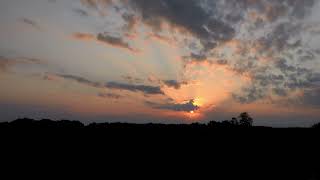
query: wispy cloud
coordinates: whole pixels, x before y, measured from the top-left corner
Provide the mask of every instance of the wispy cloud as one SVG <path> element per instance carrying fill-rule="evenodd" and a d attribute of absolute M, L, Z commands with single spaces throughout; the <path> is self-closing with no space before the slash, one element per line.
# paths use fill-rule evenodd
<path fill-rule="evenodd" d="M 164 95 L 164 92 L 162 91 L 160 86 L 156 86 L 138 85 L 128 84 L 116 82 L 108 82 L 106 85 L 107 88 L 111 89 L 120 90 L 124 90 L 134 92 L 141 92 L 147 95 Z"/>
<path fill-rule="evenodd" d="M 138 50 L 134 49 L 131 47 L 130 47 L 129 43 L 125 42 L 121 37 L 117 37 L 111 36 L 107 34 L 103 34 L 99 33 L 97 36 L 97 40 L 104 43 L 108 44 L 115 47 L 122 48 L 129 50 L 133 52 L 138 52 Z"/>
<path fill-rule="evenodd" d="M 79 40 L 96 40 L 96 38 L 93 34 L 85 33 L 81 33 L 77 32 L 77 33 L 72 34 L 72 37 Z"/>
<path fill-rule="evenodd" d="M 99 93 L 98 96 L 102 98 L 115 99 L 117 100 L 123 97 L 123 96 L 113 93 Z"/>
<path fill-rule="evenodd" d="M 35 21 L 27 18 L 22 18 L 18 20 L 20 21 L 20 22 L 26 25 L 30 26 L 35 29 L 40 31 L 43 30 L 41 26 Z"/>
<path fill-rule="evenodd" d="M 194 105 L 194 100 L 191 100 L 185 103 L 179 103 L 181 104 L 173 103 L 169 103 L 161 104 L 148 101 L 145 103 L 148 105 L 152 107 L 152 108 L 165 110 L 178 111 L 186 112 L 195 111 L 199 109 L 201 107 Z"/>
<path fill-rule="evenodd" d="M 43 60 L 32 58 L 9 58 L 1 56 L 0 57 L 0 71 L 5 72 L 6 72 L 12 67 L 19 64 L 35 64 L 39 65 L 46 64 Z"/>
<path fill-rule="evenodd" d="M 82 77 L 73 75 L 61 74 L 55 74 L 55 75 L 64 79 L 71 80 L 77 82 L 81 84 L 84 84 L 92 87 L 99 88 L 103 88 L 103 85 L 100 83 L 92 81 Z"/>
<path fill-rule="evenodd" d="M 137 85 L 115 82 L 101 83 L 94 81 L 88 79 L 83 77 L 73 75 L 63 74 L 54 74 L 53 76 L 59 77 L 64 79 L 74 81 L 78 83 L 86 85 L 91 87 L 98 88 L 105 88 L 113 90 L 122 90 L 134 92 L 140 92 L 146 95 L 164 95 L 164 92 L 162 91 L 160 86 Z M 104 96 L 106 97 L 110 95 L 111 94 L 100 94 L 100 96 Z M 51 77 L 47 75 L 46 77 Z M 51 78 L 49 79 L 53 79 L 55 78 Z"/>
<path fill-rule="evenodd" d="M 177 90 L 181 88 L 182 84 L 183 85 L 189 84 L 186 82 L 181 82 L 174 80 L 166 80 L 162 82 L 164 83 L 164 84 L 169 87 L 177 89 Z"/>
<path fill-rule="evenodd" d="M 125 42 L 123 38 L 119 37 L 115 37 L 107 34 L 104 34 L 100 33 L 96 36 L 92 34 L 86 33 L 75 33 L 71 36 L 74 38 L 80 40 L 94 41 L 109 45 L 118 48 L 120 48 L 128 50 L 134 53 L 140 52 L 139 51 L 139 50 L 133 48 L 128 44 L 130 43 Z"/>

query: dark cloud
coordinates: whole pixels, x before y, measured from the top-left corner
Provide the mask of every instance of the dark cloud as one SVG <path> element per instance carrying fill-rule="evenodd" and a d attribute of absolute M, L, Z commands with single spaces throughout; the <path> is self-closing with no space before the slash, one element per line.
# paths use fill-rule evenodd
<path fill-rule="evenodd" d="M 81 0 L 81 3 L 90 8 L 98 9 L 100 7 L 98 6 L 102 6 L 105 7 L 111 3 L 112 3 L 112 0 Z"/>
<path fill-rule="evenodd" d="M 207 56 L 202 54 L 199 54 L 191 53 L 190 58 L 195 61 L 205 61 L 207 58 Z"/>
<path fill-rule="evenodd" d="M 72 75 L 60 74 L 56 74 L 56 76 L 69 80 L 71 80 L 77 82 L 81 84 L 84 84 L 92 87 L 99 88 L 103 87 L 104 86 L 100 83 L 91 81 L 85 78 L 77 76 Z"/>
<path fill-rule="evenodd" d="M 89 16 L 88 12 L 82 9 L 76 8 L 72 10 L 74 11 L 73 12 L 79 15 L 84 17 Z"/>
<path fill-rule="evenodd" d="M 55 76 L 68 80 L 70 80 L 89 86 L 97 88 L 105 88 L 117 90 L 124 90 L 134 92 L 141 92 L 146 95 L 164 95 L 164 92 L 162 91 L 160 86 L 156 86 L 138 85 L 130 84 L 115 82 L 109 82 L 104 85 L 101 83 L 89 80 L 85 78 L 78 76 L 63 74 L 55 74 Z M 104 94 L 102 93 L 98 95 L 101 97 L 107 97 L 112 98 L 112 95 L 110 94 Z M 45 76 L 48 77 L 50 77 L 50 75 Z M 113 96 L 113 98 L 116 98 L 116 96 Z"/>
<path fill-rule="evenodd" d="M 154 1 L 146 0 L 132 0 L 128 2 L 135 10 L 141 14 L 142 21 L 147 24 L 153 27 L 157 31 L 161 31 L 161 24 L 163 20 L 169 23 L 174 27 L 178 27 L 190 32 L 202 41 L 204 47 L 208 41 L 225 41 L 229 40 L 233 38 L 235 34 L 235 30 L 231 26 L 216 18 L 207 12 L 201 5 L 201 1 L 195 0 L 158 0 Z"/>
<path fill-rule="evenodd" d="M 98 96 L 102 98 L 114 99 L 118 100 L 118 99 L 122 98 L 122 96 L 117 94 L 111 93 L 99 93 Z"/>
<path fill-rule="evenodd" d="M 121 37 L 117 37 L 111 36 L 107 34 L 98 33 L 100 34 L 97 35 L 97 40 L 101 42 L 106 43 L 113 46 L 121 48 L 127 49 L 131 51 L 137 51 L 135 50 L 134 49 L 130 47 L 129 43 L 125 42 Z"/>
<path fill-rule="evenodd" d="M 251 86 L 243 88 L 243 94 L 239 95 L 235 94 L 233 94 L 233 98 L 239 102 L 244 103 L 251 103 L 257 100 L 259 100 L 265 97 L 266 96 L 266 92 L 265 89 L 256 85 L 252 85 L 254 86 Z"/>
<path fill-rule="evenodd" d="M 143 79 L 130 76 L 123 76 L 123 79 L 130 83 L 142 83 L 145 81 Z"/>
<path fill-rule="evenodd" d="M 197 110 L 201 107 L 194 105 L 194 100 L 190 100 L 189 102 L 180 104 L 171 103 L 161 104 L 150 102 L 149 101 L 145 103 L 155 109 L 159 109 L 175 111 L 188 112 Z"/>
<path fill-rule="evenodd" d="M 26 18 L 21 18 L 19 21 L 34 28 L 38 30 L 42 30 L 41 26 L 36 22 L 33 20 Z"/>
<path fill-rule="evenodd" d="M 128 84 L 115 82 L 110 82 L 106 84 L 106 88 L 119 90 L 123 90 L 135 92 L 141 92 L 147 95 L 164 95 L 164 93 L 159 86 L 155 86 L 139 85 Z"/>
<path fill-rule="evenodd" d="M 168 29 L 163 29 L 163 22 L 168 23 L 172 28 L 181 32 L 187 32 L 191 34 L 190 40 L 186 38 L 178 44 L 189 50 L 189 55 L 183 57 L 185 67 L 190 62 L 207 62 L 226 66 L 240 75 L 246 75 L 250 77 L 252 83 L 242 89 L 241 93 L 233 95 L 236 99 L 242 102 L 251 102 L 265 98 L 271 93 L 281 96 L 287 96 L 289 91 L 309 88 L 316 79 L 317 70 L 309 65 L 320 56 L 319 50 L 310 47 L 306 38 L 313 33 L 306 31 L 307 23 L 302 21 L 312 13 L 312 9 L 317 1 L 313 0 L 218 0 L 206 0 L 120 0 L 125 8 L 118 12 L 126 23 L 123 27 L 128 31 L 132 31 L 138 20 L 152 29 L 156 35 Z M 100 33 L 97 38 L 101 42 L 126 49 L 133 50 L 124 39 Z M 102 4 L 110 5 L 111 1 L 87 0 L 85 3 L 89 6 L 96 8 Z M 181 88 L 181 83 L 173 80 L 164 81 L 158 82 L 177 89 Z M 175 32 L 169 35 L 175 36 Z"/>
<path fill-rule="evenodd" d="M 119 37 L 112 36 L 105 33 L 104 34 L 100 33 L 96 36 L 94 34 L 86 33 L 81 33 L 77 32 L 72 34 L 72 37 L 78 40 L 89 41 L 95 41 L 109 45 L 110 45 L 117 48 L 122 48 L 130 51 L 135 53 L 136 52 L 140 51 L 131 47 L 130 47 L 129 43 L 125 42 L 123 38 Z"/>
<path fill-rule="evenodd" d="M 267 51 L 269 50 L 280 51 L 280 52 L 286 49 L 293 49 L 297 48 L 301 46 L 301 39 L 300 34 L 302 31 L 302 25 L 300 24 L 297 25 L 289 22 L 285 22 L 287 23 L 282 23 L 276 26 L 271 33 L 264 37 L 259 40 L 263 50 Z M 296 38 L 295 42 L 291 44 L 288 42 L 292 37 Z"/>
<path fill-rule="evenodd" d="M 177 89 L 180 89 L 182 85 L 184 85 L 188 83 L 186 82 L 179 82 L 175 80 L 167 80 L 163 81 L 164 84 L 169 87 Z"/>

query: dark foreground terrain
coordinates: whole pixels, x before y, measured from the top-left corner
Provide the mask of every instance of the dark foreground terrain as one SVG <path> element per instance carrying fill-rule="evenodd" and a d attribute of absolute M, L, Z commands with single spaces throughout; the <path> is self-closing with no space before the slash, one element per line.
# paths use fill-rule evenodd
<path fill-rule="evenodd" d="M 59 166 L 63 166 L 66 160 L 74 166 L 74 163 L 86 169 L 96 163 L 85 164 L 83 159 L 98 160 L 101 164 L 102 172 L 110 173 L 110 167 L 120 170 L 119 176 L 126 174 L 130 170 L 145 175 L 152 172 L 151 180 L 156 176 L 172 173 L 180 174 L 178 179 L 190 176 L 194 179 L 279 179 L 316 180 L 320 179 L 320 128 L 319 124 L 309 128 L 285 128 L 253 127 L 251 119 L 247 121 L 238 121 L 234 119 L 230 121 L 218 122 L 213 121 L 207 124 L 182 124 L 176 125 L 154 124 L 96 123 L 85 125 L 80 122 L 63 120 L 62 121 L 23 119 L 19 119 L 11 122 L 0 123 L 1 150 L 10 148 L 9 152 L 14 152 L 14 158 L 18 158 L 18 161 L 12 161 L 12 156 L 8 155 L 8 152 L 2 153 L 3 157 L 9 157 L 9 162 L 15 162 L 13 167 L 22 163 L 36 161 L 34 157 L 39 157 L 45 161 L 38 164 L 40 165 L 57 161 Z M 26 163 L 23 167 L 30 166 Z"/>
<path fill-rule="evenodd" d="M 146 124 L 141 124 L 119 123 L 93 123 L 86 125 L 78 121 L 63 120 L 57 121 L 47 119 L 39 120 L 24 118 L 9 122 L 4 122 L 0 123 L 0 128 L 3 130 L 8 129 L 32 130 L 30 129 L 39 130 L 57 129 L 64 130 L 101 130 L 105 131 L 122 130 L 131 130 L 138 131 L 138 130 L 154 132 L 159 130 L 162 131 L 186 131 L 212 132 L 222 130 L 238 130 L 253 131 L 257 130 L 262 131 L 266 131 L 273 130 L 278 131 L 280 130 L 317 132 L 320 128 L 320 123 L 313 126 L 309 128 L 277 128 L 258 126 L 254 126 L 251 124 L 245 124 L 235 123 L 232 121 L 226 121 L 220 122 L 212 121 L 206 124 L 197 123 L 189 124 L 152 124 L 154 123 Z"/>

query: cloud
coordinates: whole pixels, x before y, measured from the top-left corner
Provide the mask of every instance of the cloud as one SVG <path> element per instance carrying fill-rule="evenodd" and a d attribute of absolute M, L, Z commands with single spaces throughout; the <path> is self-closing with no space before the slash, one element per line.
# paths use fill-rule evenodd
<path fill-rule="evenodd" d="M 11 66 L 15 63 L 11 63 L 13 62 L 3 57 L 0 57 L 0 72 L 6 72 L 10 66 Z"/>
<path fill-rule="evenodd" d="M 188 61 L 191 62 L 202 62 L 207 61 L 207 56 L 204 54 L 199 54 L 191 53 L 190 56 L 184 56 L 183 59 Z"/>
<path fill-rule="evenodd" d="M 121 37 L 117 37 L 111 36 L 107 34 L 105 34 L 99 33 L 97 36 L 97 40 L 104 43 L 108 44 L 115 47 L 127 49 L 133 52 L 134 52 L 138 51 L 136 50 L 131 47 L 130 47 L 129 43 L 125 42 Z"/>
<path fill-rule="evenodd" d="M 1 56 L 0 57 L 0 71 L 5 72 L 6 72 L 12 67 L 19 64 L 45 64 L 45 62 L 39 59 L 31 58 L 9 58 Z"/>
<path fill-rule="evenodd" d="M 201 1 L 195 0 L 158 0 L 154 1 L 142 0 L 132 0 L 128 3 L 138 12 L 139 12 L 143 22 L 148 25 L 153 27 L 154 30 L 161 31 L 162 29 L 162 22 L 166 22 L 172 25 L 172 27 L 178 27 L 186 30 L 194 35 L 202 41 L 204 46 L 208 40 L 215 41 L 225 41 L 229 40 L 234 37 L 235 32 L 233 28 L 219 19 L 214 17 L 205 10 L 201 5 Z"/>
<path fill-rule="evenodd" d="M 99 93 L 98 96 L 102 98 L 114 99 L 118 99 L 117 100 L 121 98 L 122 98 L 122 96 L 117 94 L 111 93 Z"/>
<path fill-rule="evenodd" d="M 102 84 L 97 82 L 91 81 L 85 78 L 77 76 L 64 74 L 55 74 L 55 75 L 64 79 L 71 80 L 79 83 L 82 84 L 97 88 L 102 88 L 103 86 Z"/>
<path fill-rule="evenodd" d="M 42 29 L 40 25 L 36 22 L 33 20 L 26 18 L 22 18 L 19 20 L 22 24 L 23 23 L 29 26 L 33 27 L 33 28 L 41 31 Z"/>
<path fill-rule="evenodd" d="M 173 111 L 184 112 L 188 112 L 197 110 L 201 107 L 194 105 L 194 100 L 190 100 L 189 102 L 185 103 L 178 104 L 174 103 L 172 103 L 160 104 L 147 101 L 146 104 L 150 106 L 155 109 L 169 110 Z"/>
<path fill-rule="evenodd" d="M 158 86 L 136 85 L 123 83 L 113 82 L 109 82 L 105 84 L 89 80 L 85 78 L 79 76 L 64 74 L 54 74 L 54 76 L 69 80 L 92 87 L 97 88 L 106 88 L 116 90 L 124 90 L 134 92 L 141 92 L 145 94 L 146 95 L 164 95 L 164 93 L 159 86 Z M 107 97 L 111 98 L 112 94 L 104 94 L 102 93 L 98 95 L 101 97 Z M 48 74 L 44 77 L 49 80 L 55 78 L 53 78 Z"/>
<path fill-rule="evenodd" d="M 74 39 L 86 41 L 94 41 L 109 45 L 110 45 L 117 48 L 122 48 L 128 50 L 132 52 L 137 52 L 139 51 L 135 49 L 131 47 L 130 47 L 129 43 L 125 42 L 124 39 L 120 38 L 121 37 L 116 37 L 106 34 L 99 33 L 96 37 L 95 35 L 88 33 L 82 33 L 76 32 L 78 33 L 73 33 L 72 36 Z"/>
<path fill-rule="evenodd" d="M 124 22 L 125 33 L 134 31 L 136 24 L 141 22 L 147 32 L 151 26 L 151 31 L 145 34 L 153 34 L 155 38 L 172 40 L 177 41 L 177 45 L 181 47 L 185 53 L 181 55 L 185 66 L 191 63 L 197 65 L 203 63 L 222 65 L 240 76 L 247 76 L 251 82 L 237 92 L 233 92 L 234 99 L 243 103 L 251 103 L 275 95 L 284 97 L 297 89 L 304 90 L 310 88 L 319 70 L 315 61 L 320 57 L 319 48 L 310 45 L 310 38 L 316 37 L 315 30 L 319 26 L 307 19 L 314 14 L 313 9 L 318 2 L 314 0 L 307 0 L 303 1 L 297 0 L 217 0 L 213 1 L 205 0 L 122 0 L 105 2 L 97 0 L 85 2 L 89 6 L 100 9 L 107 6 L 102 4 L 113 5 Z M 118 36 L 111 36 L 107 34 L 99 33 L 96 39 L 104 43 L 117 47 L 132 50 L 131 46 L 126 41 L 119 30 Z M 179 82 L 171 80 L 165 81 L 160 80 L 159 84 L 178 89 L 182 86 Z M 86 39 L 93 39 L 92 35 Z M 182 40 L 176 38 L 182 36 Z"/>
<path fill-rule="evenodd" d="M 71 36 L 74 38 L 80 40 L 94 40 L 97 38 L 93 35 L 88 33 L 82 33 L 76 32 L 78 33 L 75 33 Z"/>
<path fill-rule="evenodd" d="M 74 13 L 83 17 L 85 17 L 89 16 L 88 12 L 82 9 L 77 8 L 73 9 L 73 11 Z"/>
<path fill-rule="evenodd" d="M 181 86 L 187 84 L 187 82 L 179 82 L 175 80 L 167 80 L 163 81 L 164 84 L 169 87 L 177 89 L 177 90 L 181 88 Z"/>
<path fill-rule="evenodd" d="M 111 2 L 112 4 L 112 0 L 81 0 L 81 3 L 90 8 L 98 9 L 100 5 L 101 6 L 105 6 L 104 7 L 110 4 Z"/>
<path fill-rule="evenodd" d="M 139 85 L 135 85 L 122 83 L 114 82 L 109 82 L 106 84 L 106 88 L 120 90 L 124 90 L 134 92 L 141 92 L 147 95 L 164 95 L 164 93 L 159 86 L 155 86 Z"/>
<path fill-rule="evenodd" d="M 142 83 L 145 81 L 143 79 L 130 76 L 122 76 L 123 79 L 130 83 Z"/>
<path fill-rule="evenodd" d="M 305 91 L 302 98 L 302 103 L 303 105 L 312 106 L 320 108 L 320 87 L 316 87 Z"/>

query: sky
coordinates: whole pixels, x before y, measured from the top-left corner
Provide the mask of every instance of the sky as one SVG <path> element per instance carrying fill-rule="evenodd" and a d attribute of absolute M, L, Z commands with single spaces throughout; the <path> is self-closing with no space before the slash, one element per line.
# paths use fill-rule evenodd
<path fill-rule="evenodd" d="M 280 127 L 306 127 L 320 121 L 320 0 L 315 0 L 0 0 L 0 122 L 9 121 L 24 117 L 39 119 L 48 118 L 56 120 L 62 119 L 79 120 L 85 123 L 98 122 L 164 123 L 188 123 L 226 120 L 237 116 L 242 112 L 249 112 L 257 125 Z"/>

